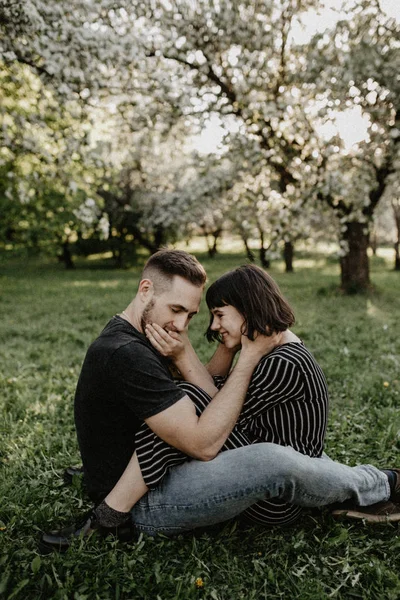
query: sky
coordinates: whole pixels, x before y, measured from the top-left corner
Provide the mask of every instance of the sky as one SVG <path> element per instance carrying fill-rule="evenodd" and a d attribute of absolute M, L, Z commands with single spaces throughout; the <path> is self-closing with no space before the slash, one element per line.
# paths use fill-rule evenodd
<path fill-rule="evenodd" d="M 333 26 L 340 18 L 343 18 L 344 14 L 338 10 L 342 0 L 324 0 L 325 8 L 318 11 L 312 10 L 308 11 L 302 21 L 303 21 L 302 27 L 298 21 L 292 28 L 293 36 L 297 43 L 307 43 L 313 35 L 326 29 Z M 389 16 L 395 18 L 400 22 L 400 0 L 379 0 L 380 7 Z"/>

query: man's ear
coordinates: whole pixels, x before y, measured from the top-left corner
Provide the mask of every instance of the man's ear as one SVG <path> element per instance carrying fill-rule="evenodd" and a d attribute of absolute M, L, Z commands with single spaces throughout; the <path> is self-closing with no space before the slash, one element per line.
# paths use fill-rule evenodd
<path fill-rule="evenodd" d="M 142 279 L 139 284 L 138 293 L 141 299 L 147 303 L 150 299 L 151 300 L 154 294 L 154 287 L 153 282 L 149 279 Z"/>

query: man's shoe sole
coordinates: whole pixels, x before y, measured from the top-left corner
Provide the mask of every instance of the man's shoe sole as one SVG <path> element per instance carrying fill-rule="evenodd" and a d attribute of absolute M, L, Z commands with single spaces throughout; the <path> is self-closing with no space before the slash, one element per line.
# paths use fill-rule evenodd
<path fill-rule="evenodd" d="M 345 518 L 362 521 L 373 524 L 385 523 L 389 523 L 400 522 L 400 512 L 391 514 L 370 514 L 354 509 L 340 509 L 332 511 L 333 518 L 338 519 L 345 519 Z"/>

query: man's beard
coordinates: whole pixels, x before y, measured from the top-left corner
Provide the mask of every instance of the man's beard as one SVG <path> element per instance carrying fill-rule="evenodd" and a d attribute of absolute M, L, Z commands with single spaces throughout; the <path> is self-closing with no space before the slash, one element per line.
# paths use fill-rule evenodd
<path fill-rule="evenodd" d="M 145 330 L 147 324 L 152 324 L 153 320 L 151 317 L 151 312 L 154 307 L 155 303 L 154 299 L 152 299 L 145 308 L 142 315 L 141 320 L 141 329 L 144 334 Z"/>

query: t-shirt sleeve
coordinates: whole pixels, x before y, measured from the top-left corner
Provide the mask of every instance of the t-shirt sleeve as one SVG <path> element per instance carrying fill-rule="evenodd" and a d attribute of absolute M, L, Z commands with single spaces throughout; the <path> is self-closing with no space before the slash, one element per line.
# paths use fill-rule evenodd
<path fill-rule="evenodd" d="M 303 376 L 298 366 L 289 361 L 284 358 L 277 356 L 271 356 L 261 361 L 254 372 L 249 388 L 245 403 L 241 414 L 240 421 L 249 417 L 254 417 L 270 410 L 278 404 L 304 397 L 304 383 Z"/>
<path fill-rule="evenodd" d="M 119 348 L 113 355 L 109 363 L 109 372 L 115 383 L 115 389 L 122 393 L 120 398 L 134 413 L 139 419 L 145 419 L 161 412 L 174 404 L 185 396 L 185 391 L 176 386 L 165 365 L 153 352 L 143 344 L 132 342 Z"/>

